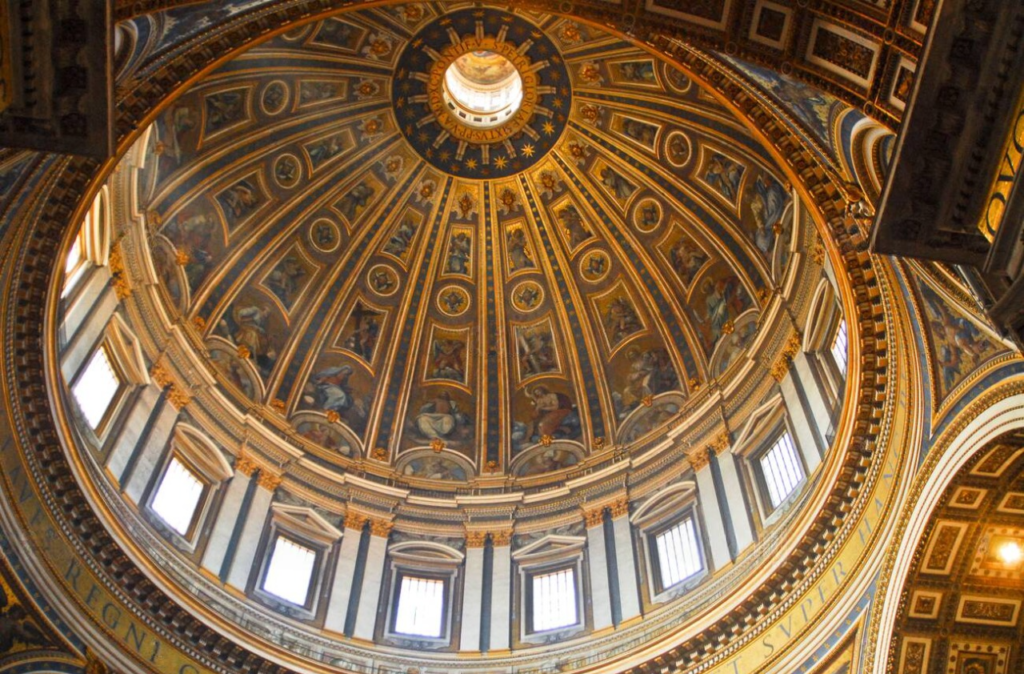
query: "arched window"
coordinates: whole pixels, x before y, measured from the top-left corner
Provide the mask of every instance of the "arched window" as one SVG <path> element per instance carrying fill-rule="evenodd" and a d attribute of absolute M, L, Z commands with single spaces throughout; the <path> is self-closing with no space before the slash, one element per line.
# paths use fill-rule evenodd
<path fill-rule="evenodd" d="M 842 394 L 849 362 L 849 352 L 848 325 L 843 315 L 831 283 L 826 279 L 822 279 L 815 294 L 805 328 L 804 349 L 809 355 L 817 381 L 828 408 L 834 411 L 841 402 Z"/>
<path fill-rule="evenodd" d="M 67 297 L 76 289 L 90 267 L 106 265 L 109 258 L 110 232 L 109 187 L 103 186 L 87 211 L 65 259 L 64 271 L 65 275 L 61 296 Z"/>

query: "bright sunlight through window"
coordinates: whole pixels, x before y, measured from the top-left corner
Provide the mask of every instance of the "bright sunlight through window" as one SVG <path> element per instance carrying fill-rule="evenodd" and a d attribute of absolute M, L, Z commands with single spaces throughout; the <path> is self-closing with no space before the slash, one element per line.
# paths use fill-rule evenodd
<path fill-rule="evenodd" d="M 797 455 L 795 446 L 792 436 L 786 431 L 760 459 L 761 466 L 768 491 L 772 507 L 777 507 L 789 496 L 804 477 L 803 467 Z"/>
<path fill-rule="evenodd" d="M 120 386 L 120 381 L 111 364 L 105 348 L 100 347 L 91 358 L 77 381 L 72 388 L 72 393 L 88 423 L 95 431 L 100 426 L 106 413 L 115 397 Z"/>
<path fill-rule="evenodd" d="M 172 458 L 158 488 L 152 504 L 153 510 L 172 528 L 180 534 L 185 535 L 190 527 L 204 487 L 202 482 L 176 458 Z"/>
<path fill-rule="evenodd" d="M 280 535 L 276 540 L 263 585 L 265 591 L 294 604 L 305 606 L 313 573 L 316 556 L 315 552 Z"/>
<path fill-rule="evenodd" d="M 695 527 L 693 519 L 688 517 L 671 528 L 661 533 L 656 536 L 656 545 L 659 558 L 662 586 L 668 588 L 699 572 L 702 568 Z"/>
<path fill-rule="evenodd" d="M 438 638 L 442 636 L 442 625 L 444 610 L 444 580 L 409 576 L 402 576 L 395 626 L 395 632 L 402 634 Z"/>
<path fill-rule="evenodd" d="M 834 340 L 831 349 L 831 353 L 840 372 L 845 375 L 848 364 L 848 338 L 847 325 L 845 320 L 841 320 Z"/>
<path fill-rule="evenodd" d="M 576 588 L 573 568 L 567 568 L 556 572 L 534 575 L 532 579 L 533 619 L 533 631 L 545 631 L 575 624 L 577 620 Z"/>

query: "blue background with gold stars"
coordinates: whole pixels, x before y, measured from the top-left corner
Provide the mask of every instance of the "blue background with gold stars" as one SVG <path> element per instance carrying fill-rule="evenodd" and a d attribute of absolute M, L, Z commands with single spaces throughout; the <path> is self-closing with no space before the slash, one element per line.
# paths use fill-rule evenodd
<path fill-rule="evenodd" d="M 428 24 L 415 35 L 398 60 L 392 94 L 398 126 L 409 142 L 424 159 L 441 170 L 459 177 L 483 179 L 514 175 L 533 165 L 552 149 L 564 130 L 571 103 L 571 83 L 564 61 L 556 46 L 538 27 L 518 15 L 494 9 L 471 9 L 451 13 Z M 515 134 L 506 142 L 491 145 L 487 164 L 480 145 L 469 144 L 460 159 L 458 153 L 460 140 L 450 137 L 435 147 L 435 140 L 445 132 L 436 120 L 417 127 L 418 122 L 433 114 L 425 98 L 427 83 L 412 76 L 416 73 L 428 74 L 433 63 L 427 51 L 429 47 L 439 52 L 451 43 L 449 28 L 464 36 L 473 36 L 478 21 L 482 22 L 486 36 L 497 37 L 502 27 L 507 27 L 506 41 L 519 46 L 528 40 L 533 42 L 525 54 L 534 64 L 546 60 L 548 64 L 537 71 L 541 92 L 536 112 L 523 130 Z M 423 102 L 409 103 L 418 96 L 424 96 Z M 545 109 L 551 112 L 550 116 L 543 113 Z"/>

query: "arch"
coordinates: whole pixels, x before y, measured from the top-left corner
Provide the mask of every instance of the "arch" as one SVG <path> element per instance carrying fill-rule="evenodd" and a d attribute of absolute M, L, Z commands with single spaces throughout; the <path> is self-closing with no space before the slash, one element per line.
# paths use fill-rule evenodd
<path fill-rule="evenodd" d="M 465 554 L 448 545 L 434 541 L 424 540 L 410 540 L 391 544 L 388 548 L 388 552 L 393 558 L 411 562 L 436 563 L 445 561 L 454 562 L 460 562 L 464 560 Z"/>
<path fill-rule="evenodd" d="M 233 477 L 234 471 L 231 465 L 209 437 L 198 429 L 189 424 L 179 423 L 175 428 L 173 443 L 174 448 L 181 452 L 211 481 L 220 481 Z"/>
<path fill-rule="evenodd" d="M 817 351 L 828 346 L 827 341 L 832 334 L 838 321 L 842 318 L 841 308 L 838 304 L 835 291 L 830 281 L 826 278 L 822 278 L 816 289 L 804 327 L 804 335 L 802 349 L 807 352 Z"/>
<path fill-rule="evenodd" d="M 872 630 L 879 638 L 874 655 L 874 671 L 884 671 L 893 639 L 893 631 L 901 600 L 901 591 L 911 570 L 919 543 L 925 533 L 933 512 L 943 497 L 947 488 L 967 462 L 996 438 L 1010 431 L 1024 428 L 1024 377 L 1015 377 L 975 402 L 965 418 L 977 410 L 970 422 L 952 427 L 934 443 L 911 488 L 909 496 L 913 505 L 903 516 L 900 527 L 893 535 L 894 539 L 913 541 L 913 545 L 900 545 L 888 568 L 883 570 L 883 579 L 879 593 L 884 599 L 874 616 Z"/>
<path fill-rule="evenodd" d="M 660 519 L 691 499 L 696 495 L 697 487 L 696 482 L 685 480 L 664 488 L 647 499 L 630 517 L 630 523 L 641 527 L 646 523 L 654 519 Z"/>

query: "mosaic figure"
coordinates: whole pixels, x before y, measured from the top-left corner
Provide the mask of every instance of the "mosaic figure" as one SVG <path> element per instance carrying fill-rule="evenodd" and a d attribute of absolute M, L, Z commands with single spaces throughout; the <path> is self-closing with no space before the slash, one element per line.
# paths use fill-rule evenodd
<path fill-rule="evenodd" d="M 520 226 L 511 228 L 508 233 L 508 238 L 507 245 L 510 270 L 513 272 L 523 269 L 530 269 L 535 268 L 532 252 L 523 227 Z"/>
<path fill-rule="evenodd" d="M 549 323 L 545 323 L 529 326 L 516 326 L 515 332 L 520 378 L 525 379 L 532 376 L 559 371 L 558 358 L 553 337 Z"/>
<path fill-rule="evenodd" d="M 341 198 L 337 204 L 337 208 L 350 224 L 355 222 L 356 218 L 367 206 L 375 194 L 375 190 L 367 182 L 363 181 L 354 186 Z"/>
<path fill-rule="evenodd" d="M 466 375 L 465 354 L 467 346 L 464 339 L 452 337 L 434 338 L 431 350 L 431 358 L 429 363 L 428 378 L 434 380 L 448 380 L 460 383 L 465 383 Z"/>
<path fill-rule="evenodd" d="M 246 98 L 243 91 L 235 90 L 208 95 L 205 99 L 206 120 L 205 129 L 206 133 L 215 133 L 244 118 Z"/>
<path fill-rule="evenodd" d="M 781 220 L 789 199 L 789 195 L 781 184 L 773 179 L 759 175 L 754 185 L 754 194 L 751 204 L 751 209 L 756 225 L 754 236 L 755 244 L 762 253 L 768 253 L 774 246 L 777 229 L 781 228 Z"/>
<path fill-rule="evenodd" d="M 570 204 L 558 211 L 557 216 L 568 239 L 570 244 L 570 248 L 575 248 L 594 236 L 590 230 L 584 223 L 581 215 L 575 205 Z"/>
<path fill-rule="evenodd" d="M 735 202 L 740 186 L 745 167 L 717 152 L 712 152 L 705 170 L 704 181 L 728 201 Z"/>
<path fill-rule="evenodd" d="M 288 254 L 273 268 L 264 281 L 264 285 L 269 288 L 282 303 L 289 312 L 300 293 L 304 290 L 309 281 L 307 272 L 298 258 Z"/>
<path fill-rule="evenodd" d="M 432 399 L 422 405 L 415 418 L 415 428 L 419 435 L 427 440 L 440 439 L 448 439 L 459 434 L 466 435 L 472 426 L 472 418 L 464 412 L 448 391 L 442 390 Z"/>
<path fill-rule="evenodd" d="M 619 391 L 613 391 L 612 396 L 618 418 L 623 419 L 646 399 L 664 392 L 678 389 L 679 385 L 678 376 L 667 351 L 663 348 L 651 348 L 645 349 L 635 345 L 627 351 L 626 356 L 629 366 L 624 385 Z"/>
<path fill-rule="evenodd" d="M 368 363 L 372 364 L 384 314 L 385 313 L 368 307 L 361 301 L 357 301 L 346 321 L 341 333 L 341 341 L 342 347 L 358 356 Z"/>
<path fill-rule="evenodd" d="M 459 231 L 451 236 L 448 247 L 445 271 L 450 274 L 468 274 L 471 257 L 472 245 L 472 238 L 466 231 Z"/>

